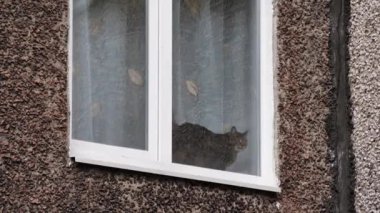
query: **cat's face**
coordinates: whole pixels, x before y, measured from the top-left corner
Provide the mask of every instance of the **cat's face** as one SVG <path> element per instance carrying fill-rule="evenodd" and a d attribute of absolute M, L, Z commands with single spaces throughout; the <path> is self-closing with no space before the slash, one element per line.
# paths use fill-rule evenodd
<path fill-rule="evenodd" d="M 235 127 L 232 127 L 230 134 L 230 142 L 234 147 L 235 151 L 241 151 L 245 149 L 246 149 L 248 142 L 247 138 L 247 134 L 248 132 L 241 133 L 237 132 Z"/>
<path fill-rule="evenodd" d="M 245 149 L 246 149 L 247 145 L 247 141 L 246 137 L 245 137 L 238 139 L 237 143 L 235 145 L 235 150 L 237 151 L 241 151 Z"/>

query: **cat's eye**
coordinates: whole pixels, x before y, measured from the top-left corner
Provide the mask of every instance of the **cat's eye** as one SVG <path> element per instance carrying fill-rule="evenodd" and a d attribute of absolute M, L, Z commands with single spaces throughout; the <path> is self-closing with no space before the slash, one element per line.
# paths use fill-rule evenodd
<path fill-rule="evenodd" d="M 274 141 L 274 114 L 272 48 L 272 3 L 265 0 L 114 0 L 70 0 L 70 7 L 69 77 L 70 121 L 70 155 L 78 162 L 95 164 L 213 182 L 273 191 L 279 191 L 275 168 Z"/>

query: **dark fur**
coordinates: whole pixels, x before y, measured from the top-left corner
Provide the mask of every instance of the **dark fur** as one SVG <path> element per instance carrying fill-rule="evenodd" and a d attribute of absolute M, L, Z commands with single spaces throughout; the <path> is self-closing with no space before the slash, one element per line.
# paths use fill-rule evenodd
<path fill-rule="evenodd" d="M 235 127 L 232 127 L 230 132 L 222 134 L 216 134 L 206 128 L 196 124 L 185 123 L 180 125 L 173 124 L 173 162 L 178 163 L 221 170 L 224 170 L 236 160 L 237 153 L 247 147 L 247 140 L 246 138 L 247 132 L 243 133 L 237 132 Z"/>

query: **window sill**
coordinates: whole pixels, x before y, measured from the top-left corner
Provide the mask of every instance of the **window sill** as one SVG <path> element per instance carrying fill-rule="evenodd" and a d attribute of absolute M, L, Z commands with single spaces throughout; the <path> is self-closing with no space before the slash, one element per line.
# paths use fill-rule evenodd
<path fill-rule="evenodd" d="M 231 172 L 198 167 L 167 162 L 158 161 L 148 158 L 150 157 L 147 151 L 140 151 L 139 160 L 128 154 L 128 148 L 123 149 L 117 148 L 118 152 L 112 152 L 112 146 L 99 144 L 95 143 L 72 140 L 70 146 L 70 157 L 74 158 L 75 162 L 130 170 L 169 176 L 196 180 L 216 183 L 242 187 L 261 190 L 279 193 L 281 190 L 278 182 L 275 178 L 271 178 Z M 141 159 L 142 156 L 148 157 L 144 160 Z M 101 152 L 97 151 L 100 149 L 104 150 Z"/>

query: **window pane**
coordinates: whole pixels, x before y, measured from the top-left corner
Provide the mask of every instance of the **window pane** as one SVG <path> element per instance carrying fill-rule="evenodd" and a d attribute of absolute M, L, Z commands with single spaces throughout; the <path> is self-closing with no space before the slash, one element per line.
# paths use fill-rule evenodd
<path fill-rule="evenodd" d="M 259 174 L 259 154 L 258 149 L 259 137 L 259 90 L 259 73 L 257 63 L 257 44 L 255 10 L 255 2 L 247 0 L 174 0 L 173 7 L 173 148 L 173 162 L 190 165 L 249 174 Z"/>
<path fill-rule="evenodd" d="M 146 137 L 147 121 L 147 96 L 146 45 L 146 25 L 145 0 L 73 0 L 73 7 L 73 83 L 72 124 L 73 138 L 88 141 L 139 149 L 147 149 Z"/>

